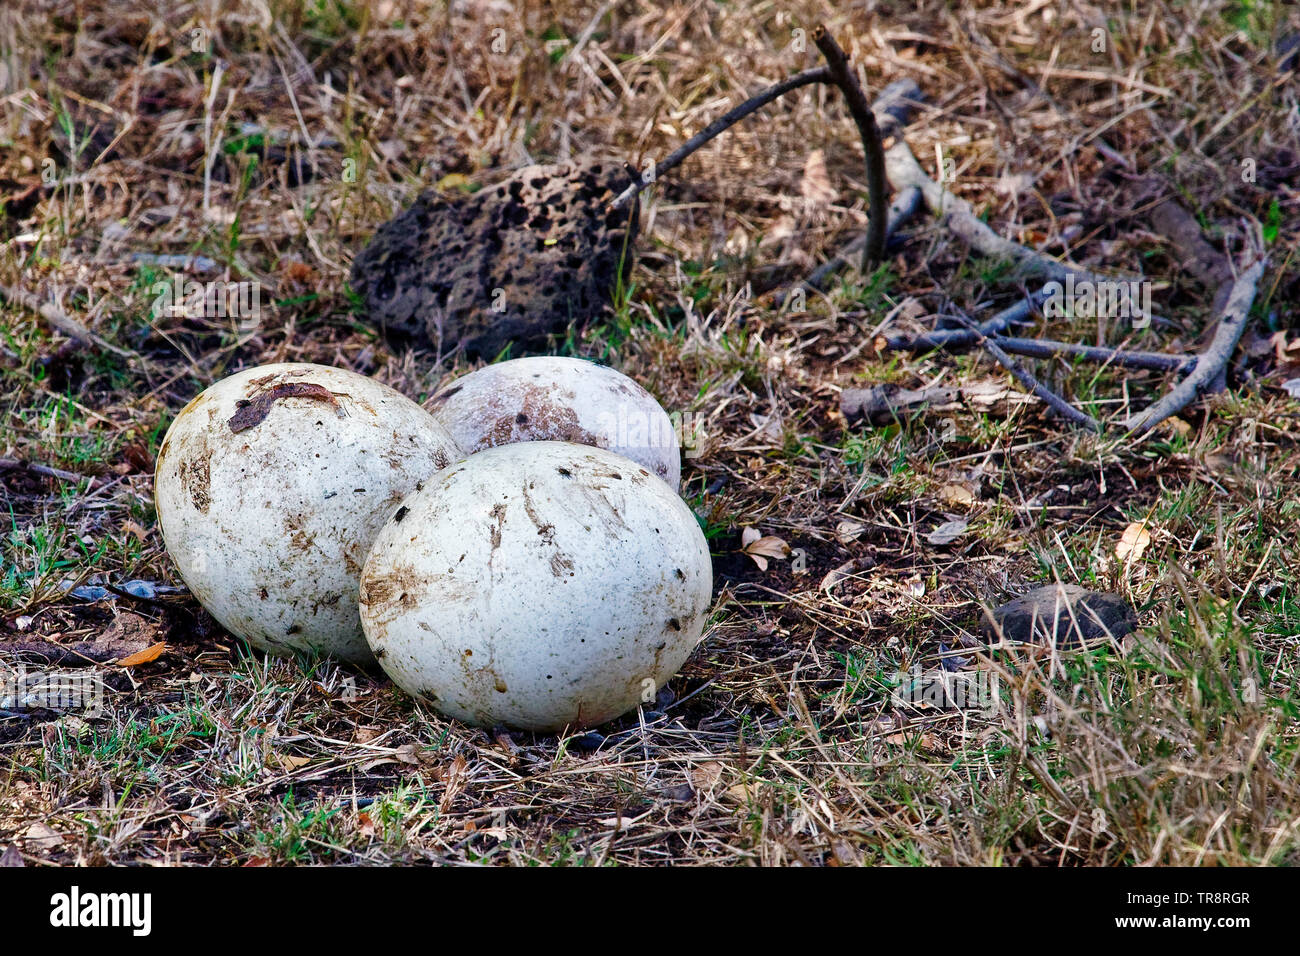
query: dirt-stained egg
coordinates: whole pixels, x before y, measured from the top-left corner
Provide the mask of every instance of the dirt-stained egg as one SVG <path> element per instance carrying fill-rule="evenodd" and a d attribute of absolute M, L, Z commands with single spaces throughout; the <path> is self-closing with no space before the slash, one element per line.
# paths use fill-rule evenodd
<path fill-rule="evenodd" d="M 159 450 L 155 476 L 156 506 L 164 540 L 182 579 L 199 601 L 228 631 L 269 652 L 315 651 L 359 664 L 373 663 L 357 611 L 358 582 L 371 542 L 402 498 L 463 455 L 443 426 L 413 401 L 367 377 L 342 369 L 310 364 L 274 364 L 244 370 L 214 384 L 189 403 L 172 423 Z"/>
<path fill-rule="evenodd" d="M 382 668 L 400 687 L 449 716 L 481 726 L 504 725 L 541 732 L 596 726 L 649 701 L 684 662 L 702 636 L 711 602 L 712 570 L 708 547 L 695 516 L 669 486 L 638 463 L 604 449 L 547 441 L 490 447 L 435 475 L 400 505 L 377 536 L 362 575 L 360 609 L 366 636 Z"/>
<path fill-rule="evenodd" d="M 598 363 L 568 357 L 540 356 L 510 360 L 484 367 L 451 382 L 432 397 L 425 405 L 448 429 L 456 441 L 469 455 L 499 445 L 544 440 L 564 441 L 609 449 L 638 462 L 677 491 L 680 483 L 680 443 L 673 421 L 651 394 L 629 377 Z"/>

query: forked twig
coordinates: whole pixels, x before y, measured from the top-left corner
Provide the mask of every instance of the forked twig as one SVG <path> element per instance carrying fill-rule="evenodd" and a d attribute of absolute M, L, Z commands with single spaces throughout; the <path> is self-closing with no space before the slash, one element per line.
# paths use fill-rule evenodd
<path fill-rule="evenodd" d="M 698 149 L 729 128 L 769 103 L 791 91 L 811 84 L 831 82 L 831 71 L 825 66 L 805 71 L 770 87 L 740 104 L 711 123 L 680 146 L 661 162 L 654 164 L 648 171 L 638 174 L 633 180 L 608 206 L 611 211 L 620 209 L 625 206 L 641 191 L 656 181 L 663 174 L 675 168 Z"/>
<path fill-rule="evenodd" d="M 977 343 L 985 350 L 1020 382 L 1064 418 L 1077 425 L 1098 434 L 1103 430 L 1101 424 L 1095 419 L 1071 405 L 1039 382 L 1036 378 L 1013 359 L 997 344 L 996 340 L 979 332 L 976 326 L 964 317 L 958 316 L 958 320 L 967 325 L 977 336 Z"/>
<path fill-rule="evenodd" d="M 631 183 L 609 203 L 610 212 L 623 208 L 640 192 L 715 137 L 764 106 L 791 91 L 815 83 L 827 83 L 841 89 L 860 134 L 865 152 L 869 203 L 869 223 L 863 263 L 864 268 L 883 257 L 887 218 L 887 192 L 883 143 L 871 109 L 860 86 L 848 65 L 847 55 L 823 26 L 818 26 L 812 34 L 828 65 L 805 71 L 772 86 L 743 102 L 714 121 L 688 140 L 661 162 L 634 176 Z"/>

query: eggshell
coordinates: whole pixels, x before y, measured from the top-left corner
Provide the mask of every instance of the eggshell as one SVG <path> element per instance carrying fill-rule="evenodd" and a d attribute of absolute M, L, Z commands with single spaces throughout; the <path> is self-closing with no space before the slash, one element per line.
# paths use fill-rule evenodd
<path fill-rule="evenodd" d="M 417 404 L 378 382 L 350 371 L 312 364 L 275 364 L 244 370 L 213 385 L 188 404 L 171 424 L 158 454 L 155 479 L 156 505 L 164 540 L 182 579 L 202 605 L 230 632 L 269 652 L 315 651 L 360 664 L 373 663 L 357 612 L 358 579 L 371 542 L 398 502 L 423 480 L 464 456 L 443 427 Z"/>
<path fill-rule="evenodd" d="M 711 601 L 712 571 L 708 547 L 695 516 L 668 485 L 631 460 L 599 448 L 545 441 L 491 447 L 441 472 L 403 502 L 377 537 L 362 575 L 361 614 L 366 636 L 381 666 L 400 687 L 448 715 L 470 723 L 548 732 L 599 725 L 653 699 L 657 690 L 678 670 L 702 635 Z"/>
<path fill-rule="evenodd" d="M 542 356 L 517 359 L 486 366 L 453 381 L 428 400 L 427 407 L 448 429 L 455 440 L 469 454 L 500 445 L 541 440 L 563 441 L 609 449 L 637 462 L 677 490 L 681 474 L 679 441 L 673 422 L 653 396 L 633 380 L 611 368 L 576 358 Z"/>

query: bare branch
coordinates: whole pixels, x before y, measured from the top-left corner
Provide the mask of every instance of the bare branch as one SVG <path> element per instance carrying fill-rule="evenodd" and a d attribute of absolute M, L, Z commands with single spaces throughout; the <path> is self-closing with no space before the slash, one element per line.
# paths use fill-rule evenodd
<path fill-rule="evenodd" d="M 1196 362 L 1196 356 L 1182 356 L 1140 351 L 1130 351 L 1106 347 L 1067 343 L 1051 340 L 1018 338 L 994 336 L 994 342 L 1008 353 L 1037 358 L 1052 358 L 1064 355 L 1099 364 L 1160 371 L 1183 371 Z"/>
<path fill-rule="evenodd" d="M 1016 362 L 991 338 L 983 334 L 978 334 L 978 344 L 1024 385 L 1065 419 L 1079 426 L 1099 434 L 1103 431 L 1101 424 L 1095 419 L 1071 405 L 1038 381 L 1035 377 Z M 958 317 L 974 331 L 976 327 L 966 319 Z"/>
<path fill-rule="evenodd" d="M 1254 243 L 1243 252 L 1241 268 L 1231 288 L 1213 340 L 1197 360 L 1195 368 L 1182 382 L 1158 401 L 1130 417 L 1125 424 L 1126 430 L 1138 437 L 1142 437 L 1162 421 L 1177 413 L 1201 396 L 1218 390 L 1222 387 L 1221 376 L 1246 327 L 1259 282 L 1268 261 L 1262 250 L 1262 240 L 1256 237 Z"/>
<path fill-rule="evenodd" d="M 769 103 L 791 91 L 810 84 L 832 82 L 830 69 L 824 66 L 805 71 L 770 87 L 740 104 L 720 117 L 688 140 L 661 162 L 656 164 L 650 174 L 641 173 L 608 205 L 611 211 L 620 209 L 629 203 L 635 195 L 655 181 L 661 175 L 673 169 L 701 147 L 733 125 Z"/>
<path fill-rule="evenodd" d="M 975 214 L 970 204 L 930 178 L 918 163 L 901 134 L 901 124 L 896 113 L 881 116 L 877 108 L 877 118 L 884 133 L 895 136 L 895 143 L 886 150 L 885 156 L 888 179 L 897 192 L 910 187 L 919 187 L 929 209 L 939 220 L 941 225 L 963 240 L 974 250 L 990 258 L 1010 260 L 1018 265 L 1018 274 L 1023 277 L 1039 277 L 1062 282 L 1071 272 L 1077 280 L 1100 281 L 1104 278 L 1079 267 L 1058 261 L 1044 254 L 998 235 Z M 920 90 L 913 81 L 902 81 L 887 88 L 901 101 L 921 101 Z"/>
<path fill-rule="evenodd" d="M 866 272 L 870 266 L 883 258 L 886 238 L 886 186 L 885 157 L 881 133 L 872 111 L 843 50 L 822 24 L 813 33 L 814 41 L 825 58 L 832 77 L 844 96 L 851 115 L 858 128 L 864 149 L 869 200 L 869 222 L 863 254 L 862 271 Z"/>

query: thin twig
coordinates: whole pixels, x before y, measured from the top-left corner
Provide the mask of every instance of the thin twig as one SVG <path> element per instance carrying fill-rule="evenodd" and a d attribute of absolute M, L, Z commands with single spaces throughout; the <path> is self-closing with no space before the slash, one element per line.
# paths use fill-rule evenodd
<path fill-rule="evenodd" d="M 81 345 L 93 345 L 127 358 L 137 358 L 134 354 L 109 343 L 88 329 L 81 323 L 61 310 L 58 306 L 52 303 L 44 303 L 35 295 L 20 288 L 0 284 L 0 297 L 14 304 L 22 307 L 40 316 L 54 330 L 60 332 Z"/>
<path fill-rule="evenodd" d="M 881 128 L 886 135 L 895 134 L 895 142 L 885 153 L 888 179 L 897 192 L 914 185 L 921 189 L 927 205 L 942 225 L 968 244 L 972 249 L 990 258 L 1007 260 L 1015 263 L 1021 276 L 1043 277 L 1050 280 L 1063 281 L 1067 275 L 1073 274 L 1076 280 L 1102 281 L 1103 277 L 1076 266 L 1058 261 L 1042 253 L 998 235 L 976 215 L 970 204 L 930 178 L 919 164 L 902 136 L 898 119 L 893 115 L 882 116 L 877 113 Z M 904 101 L 921 102 L 922 94 L 913 80 L 897 81 L 887 89 Z"/>
<path fill-rule="evenodd" d="M 887 224 L 887 191 L 883 142 L 874 115 L 856 78 L 848 67 L 847 56 L 822 25 L 814 31 L 814 39 L 829 65 L 808 70 L 772 86 L 729 111 L 687 141 L 664 160 L 632 178 L 632 182 L 609 204 L 609 211 L 621 209 L 636 195 L 663 174 L 672 170 L 698 149 L 734 124 L 788 92 L 813 83 L 827 83 L 837 86 L 844 95 L 863 142 L 869 198 L 869 220 L 862 269 L 883 258 Z"/>
<path fill-rule="evenodd" d="M 1162 421 L 1176 414 L 1199 397 L 1222 388 L 1221 376 L 1246 327 L 1259 282 L 1267 263 L 1257 222 L 1253 242 L 1242 252 L 1242 267 L 1233 283 L 1214 337 L 1209 346 L 1197 357 L 1196 366 L 1182 382 L 1158 401 L 1130 417 L 1124 425 L 1133 436 L 1142 437 Z"/>
<path fill-rule="evenodd" d="M 0 458 L 0 472 L 15 470 L 23 470 L 33 473 L 68 481 L 78 482 L 86 480 L 93 480 L 94 476 L 75 473 L 39 464 L 8 458 Z"/>
<path fill-rule="evenodd" d="M 1100 434 L 1102 430 L 1101 424 L 1095 419 L 1071 405 L 1039 382 L 1036 378 L 1013 359 L 991 338 L 979 332 L 974 324 L 960 315 L 958 319 L 976 332 L 978 344 L 984 349 L 1020 382 L 1064 418 L 1079 426 Z"/>
<path fill-rule="evenodd" d="M 793 90 L 810 84 L 832 82 L 830 70 L 824 66 L 805 71 L 770 87 L 732 109 L 692 137 L 660 163 L 655 164 L 650 171 L 639 174 L 609 205 L 609 211 L 621 209 L 638 193 L 657 180 L 659 176 L 673 169 L 701 147 L 733 125 L 774 100 Z"/>
<path fill-rule="evenodd" d="M 1046 290 L 1040 289 L 1014 305 L 997 313 L 976 327 L 957 329 L 942 329 L 916 336 L 897 334 L 879 336 L 882 351 L 901 351 L 922 352 L 940 348 L 956 348 L 978 344 L 979 336 L 998 336 L 1013 324 L 1026 322 L 1031 316 L 1039 311 L 1049 295 Z"/>
<path fill-rule="evenodd" d="M 1008 353 L 1037 358 L 1052 358 L 1064 355 L 1090 362 L 1119 367 L 1166 371 L 1183 371 L 1196 362 L 1196 356 L 1183 356 L 1141 351 L 1131 351 L 1099 346 L 1092 346 L 1048 340 L 992 336 L 996 344 Z"/>
<path fill-rule="evenodd" d="M 1011 307 L 1000 312 L 973 329 L 944 329 L 917 336 L 887 335 L 877 338 L 882 351 L 900 351 L 923 352 L 939 348 L 953 349 L 978 344 L 979 335 L 990 337 L 1007 353 L 1036 358 L 1051 358 L 1066 355 L 1086 361 L 1123 367 L 1165 371 L 1183 371 L 1196 362 L 1196 356 L 1183 356 L 1141 351 L 1130 351 L 1101 346 L 1093 346 L 1032 338 L 1008 337 L 1001 335 L 1010 325 L 1026 321 L 1041 305 L 1046 296 L 1040 291 Z"/>
<path fill-rule="evenodd" d="M 869 201 L 869 219 L 861 270 L 866 273 L 870 266 L 883 258 L 886 238 L 886 185 L 885 156 L 882 137 L 873 113 L 843 50 L 822 24 L 814 30 L 813 39 L 826 60 L 832 77 L 844 96 L 851 115 L 858 128 L 864 149 Z"/>

